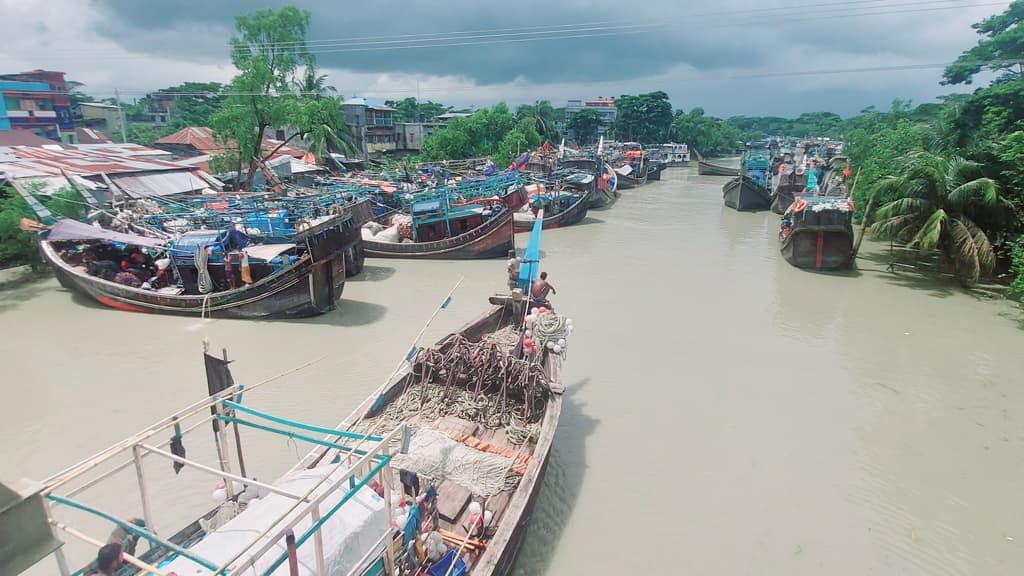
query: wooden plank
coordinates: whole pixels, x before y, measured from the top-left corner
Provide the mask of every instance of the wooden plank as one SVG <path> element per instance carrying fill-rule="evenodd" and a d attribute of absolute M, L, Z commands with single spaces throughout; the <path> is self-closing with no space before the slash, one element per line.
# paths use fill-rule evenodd
<path fill-rule="evenodd" d="M 440 518 L 450 523 L 455 524 L 466 509 L 471 498 L 471 494 L 469 490 L 454 482 L 446 481 L 437 487 L 438 491 L 438 503 L 437 507 Z"/>

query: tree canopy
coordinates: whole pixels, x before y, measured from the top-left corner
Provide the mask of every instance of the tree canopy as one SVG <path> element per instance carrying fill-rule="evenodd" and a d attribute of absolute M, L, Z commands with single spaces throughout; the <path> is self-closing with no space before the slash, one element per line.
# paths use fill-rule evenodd
<path fill-rule="evenodd" d="M 1020 25 L 1024 17 L 1024 0 L 1015 0 L 1003 11 L 971 26 L 982 37 L 977 45 L 963 52 L 959 58 L 945 69 L 942 84 L 971 84 L 975 76 L 983 70 L 988 70 L 1001 73 L 1000 81 L 1024 79 L 1024 65 L 1021 60 L 1024 56 L 1024 30 Z"/>
<path fill-rule="evenodd" d="M 587 145 L 595 143 L 598 139 L 600 129 L 604 124 L 604 117 L 598 112 L 591 109 L 584 109 L 574 113 L 569 119 L 567 127 L 572 133 L 576 141 L 580 145 Z"/>
<path fill-rule="evenodd" d="M 668 138 L 673 115 L 672 107 L 667 94 L 661 90 L 635 96 L 629 95 L 623 95 L 615 100 L 616 116 L 613 128 L 616 139 L 622 141 L 635 141 L 644 144 L 656 144 L 665 142 Z"/>
<path fill-rule="evenodd" d="M 287 128 L 292 132 L 285 142 L 300 137 L 344 147 L 337 135 L 346 129 L 338 100 L 319 94 L 324 90 L 294 93 L 294 86 L 306 86 L 304 79 L 311 80 L 310 87 L 316 88 L 315 58 L 305 48 L 311 12 L 288 6 L 279 10 L 265 9 L 236 17 L 236 35 L 230 41 L 232 62 L 238 71 L 227 89 L 228 95 L 221 109 L 211 118 L 210 125 L 217 137 L 223 141 L 235 141 L 238 145 L 237 155 L 229 160 L 239 167 L 246 162 L 249 167 L 244 189 L 251 189 L 258 163 L 271 157 L 277 150 L 263 150 L 262 143 L 268 129 Z"/>

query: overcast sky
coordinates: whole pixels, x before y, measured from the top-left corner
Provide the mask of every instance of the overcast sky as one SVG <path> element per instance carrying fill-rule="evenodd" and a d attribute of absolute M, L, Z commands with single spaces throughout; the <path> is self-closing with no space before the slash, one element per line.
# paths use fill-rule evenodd
<path fill-rule="evenodd" d="M 188 80 L 228 82 L 233 75 L 227 45 L 237 13 L 294 3 L 313 12 L 308 40 L 330 82 L 344 97 L 361 96 L 383 100 L 413 96 L 459 106 L 487 106 L 502 100 L 512 105 L 544 98 L 561 107 L 568 98 L 593 98 L 665 90 L 676 108 L 702 106 L 711 115 L 795 115 L 801 112 L 827 110 L 849 116 L 870 105 L 887 108 L 894 97 L 922 103 L 954 90 L 940 85 L 941 68 L 913 68 L 951 61 L 978 40 L 970 24 L 1004 9 L 1010 3 L 973 0 L 724 0 L 720 3 L 694 0 L 514 0 L 509 2 L 396 0 L 349 2 L 339 0 L 247 1 L 243 0 L 0 0 L 5 29 L 0 71 L 11 72 L 40 68 L 66 71 L 68 79 L 84 82 L 88 93 L 106 97 L 118 87 L 125 99 Z"/>

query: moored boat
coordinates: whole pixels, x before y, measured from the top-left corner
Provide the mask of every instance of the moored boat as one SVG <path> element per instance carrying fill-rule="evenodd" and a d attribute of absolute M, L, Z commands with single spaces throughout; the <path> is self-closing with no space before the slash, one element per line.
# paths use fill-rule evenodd
<path fill-rule="evenodd" d="M 768 209 L 771 204 L 771 197 L 768 191 L 759 185 L 751 178 L 744 176 L 739 176 L 726 183 L 723 187 L 723 199 L 725 205 L 738 211 L 756 211 Z"/>
<path fill-rule="evenodd" d="M 588 174 L 578 173 L 571 186 L 564 184 L 562 188 L 550 194 L 541 193 L 546 200 L 542 202 L 537 202 L 531 197 L 526 208 L 514 214 L 513 218 L 515 232 L 521 232 L 530 231 L 537 217 L 534 209 L 544 208 L 543 229 L 553 229 L 572 225 L 580 222 L 586 217 L 589 207 L 589 198 L 596 188 L 594 176 Z"/>
<path fill-rule="evenodd" d="M 333 310 L 341 297 L 346 277 L 346 253 L 361 244 L 359 227 L 353 224 L 350 213 L 322 218 L 295 235 L 292 243 L 264 245 L 251 243 L 245 235 L 236 231 L 201 231 L 185 234 L 171 241 L 115 232 L 69 220 L 62 220 L 41 234 L 40 251 L 62 286 L 109 307 L 127 311 L 235 318 L 265 319 L 309 317 Z M 126 271 L 116 260 L 94 259 L 95 247 L 107 247 L 106 252 L 120 253 L 118 246 L 133 246 L 167 254 L 162 268 L 145 281 L 137 274 L 150 274 L 144 271 Z M 195 262 L 196 254 L 203 259 Z"/>
<path fill-rule="evenodd" d="M 729 176 L 733 177 L 738 176 L 740 169 L 724 167 L 701 160 L 702 161 L 698 161 L 698 175 L 717 176 Z"/>
<path fill-rule="evenodd" d="M 366 257 L 420 259 L 480 259 L 504 257 L 514 245 L 512 221 L 514 213 L 525 205 L 526 193 L 518 183 L 514 183 L 500 198 L 485 198 L 457 205 L 450 204 L 443 198 L 413 203 L 411 215 L 400 215 L 408 227 L 407 242 L 400 241 L 403 236 L 396 235 L 392 241 L 380 241 L 381 234 L 372 235 L 364 234 L 363 248 Z M 392 217 L 391 226 L 402 228 L 403 224 L 396 223 Z"/>
<path fill-rule="evenodd" d="M 854 236 L 852 225 L 853 206 L 849 198 L 820 196 L 800 195 L 783 217 L 779 236 L 781 254 L 791 264 L 799 268 L 822 270 L 835 270 L 847 268 L 852 264 Z"/>

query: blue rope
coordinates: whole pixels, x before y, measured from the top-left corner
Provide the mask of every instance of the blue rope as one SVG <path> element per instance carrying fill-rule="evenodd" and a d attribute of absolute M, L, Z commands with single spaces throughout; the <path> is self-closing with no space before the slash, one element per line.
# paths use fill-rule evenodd
<path fill-rule="evenodd" d="M 223 404 L 235 410 L 242 412 L 286 426 L 297 428 L 313 432 L 318 432 L 335 436 L 343 437 L 360 440 L 367 440 L 378 442 L 382 440 L 382 437 L 376 436 L 368 436 L 356 433 L 330 428 L 316 426 L 282 418 L 244 406 L 236 402 L 224 399 Z"/>
<path fill-rule="evenodd" d="M 115 524 L 132 534 L 145 539 L 152 544 L 157 544 L 174 552 L 210 570 L 217 570 L 219 566 L 192 553 L 188 550 L 156 536 L 147 530 L 142 530 L 133 524 L 125 522 L 111 515 L 99 510 L 66 498 L 51 494 L 46 497 L 53 501 L 97 516 Z"/>
<path fill-rule="evenodd" d="M 296 550 L 321 528 L 331 517 L 391 461 L 391 456 L 385 456 L 381 461 L 370 470 L 368 474 L 361 479 L 352 489 L 345 493 L 341 500 L 334 506 L 318 521 L 313 524 L 301 537 L 296 540 Z M 287 560 L 287 552 L 284 552 L 263 574 L 263 576 L 269 576 Z M 384 503 L 385 507 L 391 503 Z"/>

